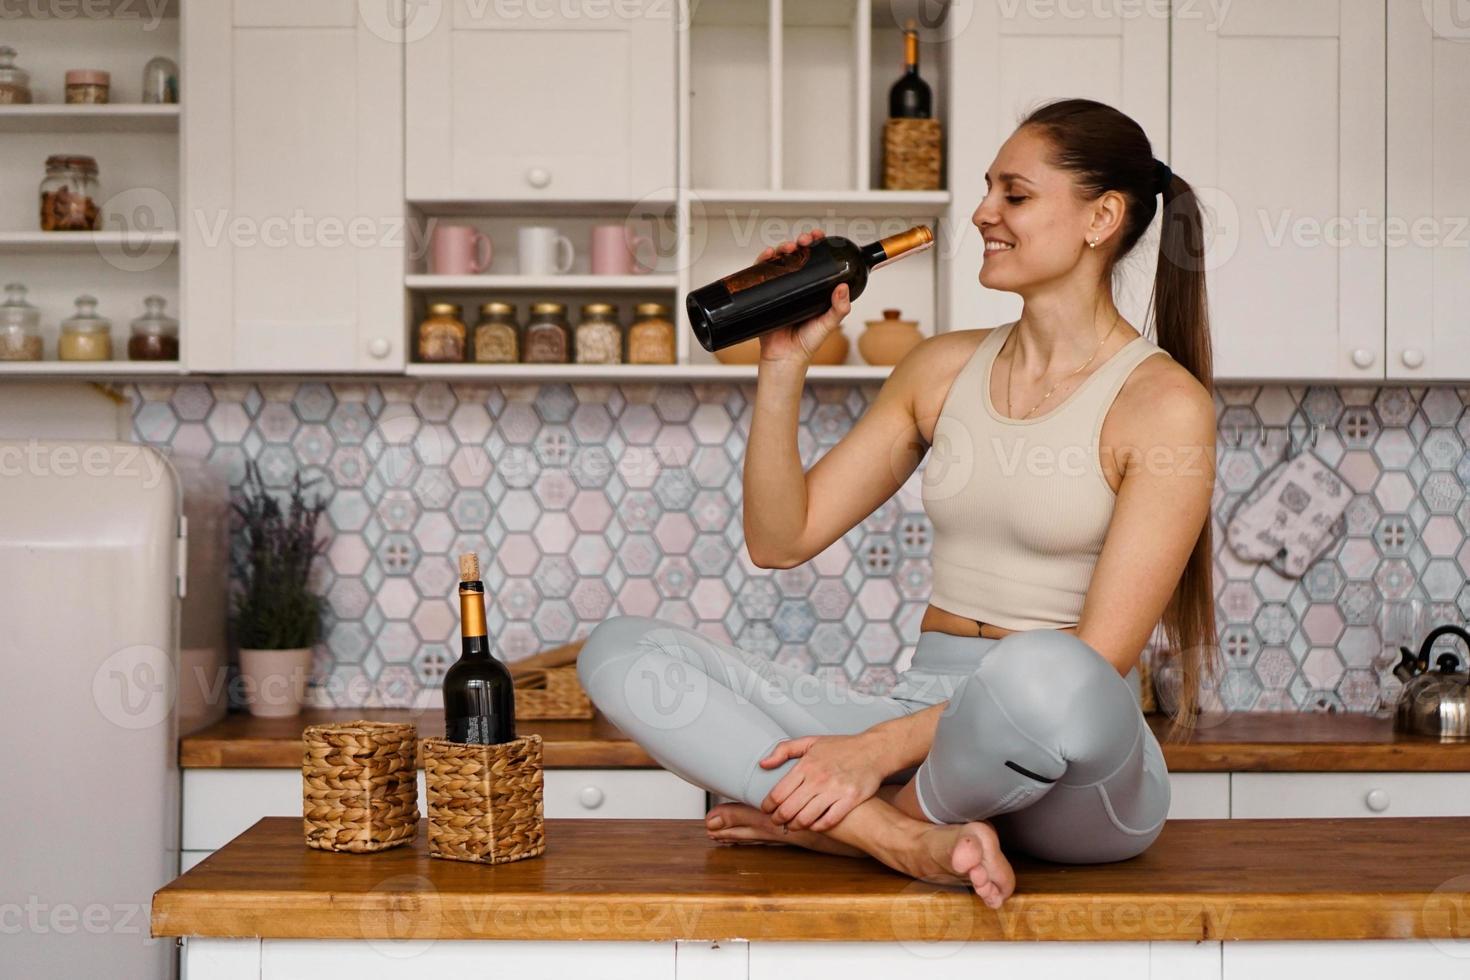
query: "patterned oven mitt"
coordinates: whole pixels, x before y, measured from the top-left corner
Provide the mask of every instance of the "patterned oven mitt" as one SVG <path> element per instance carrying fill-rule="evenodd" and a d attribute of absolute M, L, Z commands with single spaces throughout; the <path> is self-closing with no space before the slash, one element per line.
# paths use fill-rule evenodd
<path fill-rule="evenodd" d="M 1353 496 L 1338 474 L 1313 452 L 1305 451 L 1292 458 L 1255 501 L 1239 509 L 1228 524 L 1226 535 L 1233 552 L 1243 560 L 1270 561 L 1286 551 L 1280 566 L 1289 576 L 1300 577 L 1326 546 L 1329 533 Z"/>

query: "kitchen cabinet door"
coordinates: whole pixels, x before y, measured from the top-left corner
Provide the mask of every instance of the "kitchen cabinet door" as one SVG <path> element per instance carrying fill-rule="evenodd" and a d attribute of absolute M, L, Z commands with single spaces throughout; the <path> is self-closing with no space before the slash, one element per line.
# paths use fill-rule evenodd
<path fill-rule="evenodd" d="M 1230 814 L 1232 818 L 1261 819 L 1375 817 L 1470 816 L 1470 773 L 1446 772 L 1395 772 L 1367 773 L 1321 772 L 1251 772 L 1231 774 Z"/>
<path fill-rule="evenodd" d="M 1168 160 L 1169 136 L 1168 90 L 1169 66 L 1168 20 L 1147 4 L 1072 4 L 1063 15 L 1061 5 L 976 3 L 958 6 L 970 19 L 953 23 L 949 57 L 951 118 L 958 121 L 947 135 L 950 160 L 965 161 L 966 166 L 948 168 L 953 203 L 949 218 L 954 249 L 940 270 L 948 281 L 949 309 L 940 311 L 947 329 L 988 328 L 1014 319 L 1022 307 L 1018 295 L 984 289 L 978 282 L 984 244 L 971 219 L 985 194 L 985 173 L 1001 146 L 1028 112 L 1044 102 L 1066 97 L 1087 97 L 1118 107 L 1142 125 L 1159 158 Z M 1157 221 L 1121 269 L 1116 300 L 1124 315 L 1142 331 L 1155 269 Z"/>
<path fill-rule="evenodd" d="M 402 47 L 396 26 L 361 14 L 354 0 L 212 0 L 191 5 L 184 21 L 188 90 L 185 96 L 185 192 L 183 287 L 191 315 L 189 368 L 196 371 L 305 372 L 402 370 L 404 245 L 402 171 Z"/>
<path fill-rule="evenodd" d="M 1200 190 L 1210 226 L 1205 254 L 1217 378 L 1228 379 L 1370 379 L 1384 376 L 1384 251 L 1380 236 L 1384 212 L 1385 103 L 1385 0 L 1234 0 L 1216 24 L 1216 6 L 1177 0 L 1172 24 L 1171 123 L 1173 170 Z"/>
<path fill-rule="evenodd" d="M 1390 3 L 1388 15 L 1388 218 L 1387 373 L 1389 378 L 1462 379 L 1470 375 L 1470 203 L 1470 180 L 1466 179 L 1466 161 L 1470 159 L 1470 118 L 1464 103 L 1470 88 L 1470 19 L 1456 15 L 1455 0 L 1432 0 L 1426 3 Z"/>
<path fill-rule="evenodd" d="M 675 74 L 677 3 L 621 4 L 598 0 L 575 0 L 487 3 L 482 0 L 448 0 L 423 9 L 408 25 L 406 56 L 408 198 L 418 201 L 508 199 L 512 200 L 633 199 L 674 188 L 676 87 Z"/>

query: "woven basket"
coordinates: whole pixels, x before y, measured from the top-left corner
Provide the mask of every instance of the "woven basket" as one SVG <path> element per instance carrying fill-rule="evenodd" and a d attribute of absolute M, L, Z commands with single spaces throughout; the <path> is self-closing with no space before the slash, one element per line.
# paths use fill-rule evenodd
<path fill-rule="evenodd" d="M 515 679 L 515 715 L 517 719 L 534 720 L 592 719 L 594 712 L 592 703 L 579 683 L 576 665 L 532 669 L 517 675 Z"/>
<path fill-rule="evenodd" d="M 938 190 L 941 186 L 942 141 L 941 123 L 934 119 L 904 118 L 890 118 L 885 122 L 883 138 L 883 188 L 889 190 Z"/>
<path fill-rule="evenodd" d="M 347 723 L 316 725 L 304 729 L 303 784 L 303 814 L 306 845 L 317 849 L 361 853 L 379 851 L 412 841 L 419 821 L 415 764 L 416 732 L 414 725 L 356 721 Z"/>
<path fill-rule="evenodd" d="M 429 818 L 429 855 L 450 860 L 497 864 L 538 856 L 545 851 L 543 804 L 542 739 L 533 733 L 499 745 L 467 745 L 436 738 L 424 739 L 421 748 L 426 777 Z"/>

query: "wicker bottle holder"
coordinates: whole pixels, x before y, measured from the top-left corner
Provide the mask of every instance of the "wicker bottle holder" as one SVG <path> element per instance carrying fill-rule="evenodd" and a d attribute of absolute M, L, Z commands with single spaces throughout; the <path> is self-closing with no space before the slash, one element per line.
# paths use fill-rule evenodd
<path fill-rule="evenodd" d="M 413 840 L 419 820 L 415 764 L 416 732 L 414 725 L 356 721 L 347 723 L 308 726 L 303 732 L 303 814 L 306 845 L 317 849 L 362 853 L 384 850 Z"/>
<path fill-rule="evenodd" d="M 939 120 L 915 118 L 888 118 L 885 123 L 883 135 L 883 188 L 889 190 L 937 190 L 941 188 L 942 140 L 942 128 Z"/>
<path fill-rule="evenodd" d="M 425 738 L 421 747 L 426 777 L 429 818 L 429 852 L 432 857 L 490 864 L 504 863 L 537 856 L 545 851 L 543 795 L 542 736 L 533 733 L 502 744 L 473 745 L 450 742 L 440 738 Z"/>
<path fill-rule="evenodd" d="M 579 683 L 576 665 L 531 669 L 515 676 L 515 715 L 517 719 L 542 720 L 588 719 L 594 716 L 593 704 Z"/>

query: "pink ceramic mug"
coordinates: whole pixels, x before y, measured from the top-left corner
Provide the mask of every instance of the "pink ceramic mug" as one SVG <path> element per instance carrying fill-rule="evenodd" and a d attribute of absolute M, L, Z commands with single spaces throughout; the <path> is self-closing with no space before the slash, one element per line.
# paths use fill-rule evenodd
<path fill-rule="evenodd" d="M 616 275 L 645 274 L 653 271 L 653 265 L 646 265 L 637 256 L 637 250 L 640 244 L 646 243 L 651 251 L 655 248 L 652 239 L 646 236 L 635 234 L 623 224 L 594 225 L 591 232 L 590 255 L 591 273 L 597 275 Z"/>
<path fill-rule="evenodd" d="M 436 225 L 431 237 L 431 272 L 436 275 L 468 275 L 482 273 L 491 263 L 493 251 L 490 239 L 473 227 L 457 225 Z"/>

